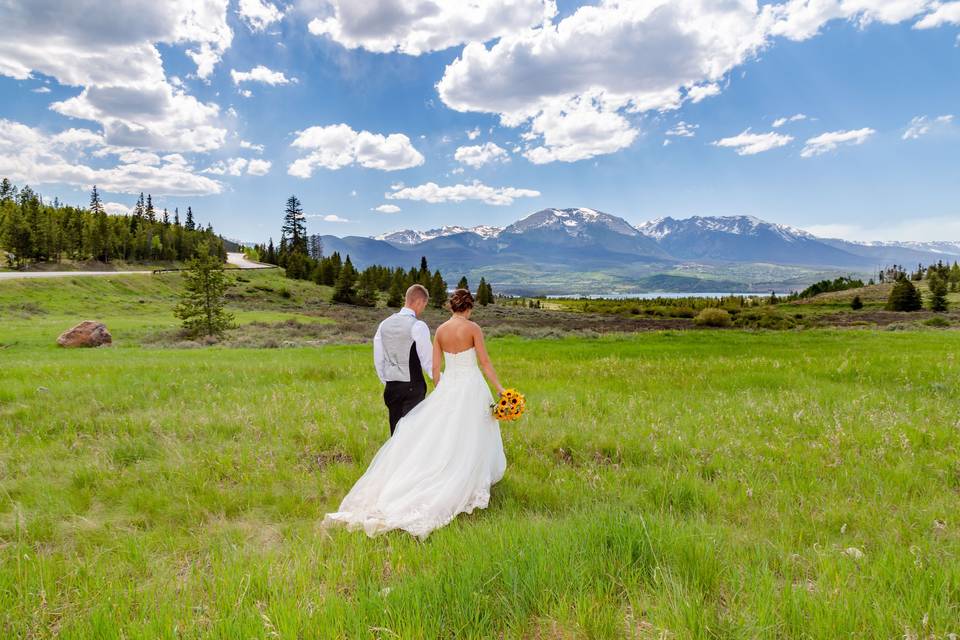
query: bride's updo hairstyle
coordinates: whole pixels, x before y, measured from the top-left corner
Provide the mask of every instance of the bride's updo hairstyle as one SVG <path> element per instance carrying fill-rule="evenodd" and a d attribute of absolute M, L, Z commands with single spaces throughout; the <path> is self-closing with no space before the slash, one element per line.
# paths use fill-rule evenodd
<path fill-rule="evenodd" d="M 457 289 L 451 294 L 449 302 L 451 311 L 458 313 L 474 308 L 474 299 L 469 290 L 465 289 Z"/>

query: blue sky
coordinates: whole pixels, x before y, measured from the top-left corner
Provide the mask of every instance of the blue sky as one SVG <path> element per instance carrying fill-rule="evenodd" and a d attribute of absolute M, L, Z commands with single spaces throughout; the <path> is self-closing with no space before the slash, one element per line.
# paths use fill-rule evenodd
<path fill-rule="evenodd" d="M 440 0 L 311 0 L 295 3 L 263 0 L 171 2 L 159 11 L 147 2 L 22 1 L 6 16 L 12 35 L 0 48 L 0 173 L 69 203 L 83 203 L 95 181 L 116 213 L 131 205 L 142 188 L 163 208 L 192 206 L 198 218 L 230 237 L 257 241 L 277 236 L 285 198 L 293 192 L 304 202 L 310 232 L 367 236 L 402 228 L 509 223 L 540 208 L 586 206 L 617 214 L 636 224 L 660 216 L 749 214 L 826 235 L 858 239 L 960 239 L 960 22 L 960 3 L 925 0 L 791 0 L 784 2 L 697 0 L 616 1 L 554 4 L 547 0 L 480 0 L 471 15 L 459 3 Z"/>

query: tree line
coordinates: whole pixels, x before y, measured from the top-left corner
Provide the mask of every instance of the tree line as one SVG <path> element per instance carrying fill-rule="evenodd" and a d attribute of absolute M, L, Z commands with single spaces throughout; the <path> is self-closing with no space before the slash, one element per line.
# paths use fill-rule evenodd
<path fill-rule="evenodd" d="M 928 306 L 931 311 L 940 313 L 948 311 L 949 307 L 947 296 L 949 291 L 957 291 L 960 284 L 960 266 L 955 261 L 952 268 L 941 261 L 934 265 L 926 266 L 920 265 L 908 275 L 906 270 L 897 265 L 881 272 L 881 281 L 893 279 L 894 283 L 885 309 L 896 311 L 920 311 L 923 307 L 923 297 L 920 290 L 912 283 L 926 279 L 929 292 Z"/>
<path fill-rule="evenodd" d="M 279 246 L 275 246 L 272 238 L 265 244 L 255 245 L 248 250 L 251 257 L 262 262 L 283 267 L 288 278 L 306 280 L 334 288 L 333 301 L 362 306 L 375 306 L 380 296 L 385 296 L 388 307 L 403 307 L 405 290 L 417 282 L 428 289 L 432 306 L 441 309 L 447 300 L 448 283 L 438 269 L 430 270 L 426 256 L 421 257 L 420 264 L 409 268 L 371 265 L 362 270 L 356 269 L 349 255 L 344 258 L 337 251 L 325 257 L 322 240 L 319 235 L 307 235 L 302 202 L 293 194 L 286 201 Z M 492 286 L 482 277 L 476 295 L 478 304 L 485 306 L 495 302 Z M 468 288 L 465 276 L 460 282 L 463 288 Z"/>
<path fill-rule="evenodd" d="M 945 279 L 949 290 L 955 292 L 960 291 L 960 265 L 955 260 L 952 266 L 939 261 L 934 265 L 925 266 L 919 263 L 917 268 L 909 271 L 901 265 L 894 264 L 879 271 L 879 282 L 897 282 L 904 279 L 908 279 L 915 282 L 929 279 L 932 275 L 935 279 L 939 277 Z"/>
<path fill-rule="evenodd" d="M 107 263 L 115 260 L 128 261 L 156 260 L 181 261 L 191 258 L 202 243 L 212 255 L 222 260 L 227 256 L 224 245 L 208 223 L 205 229 L 195 223 L 192 207 L 188 207 L 183 222 L 178 209 L 157 211 L 150 194 L 141 194 L 132 212 L 122 215 L 107 215 L 96 185 L 92 189 L 88 208 L 63 205 L 56 199 L 46 203 L 41 195 L 28 186 L 19 188 L 5 178 L 0 183 L 0 248 L 5 249 L 7 264 L 19 268 L 31 263 L 57 262 L 64 260 L 93 260 Z"/>

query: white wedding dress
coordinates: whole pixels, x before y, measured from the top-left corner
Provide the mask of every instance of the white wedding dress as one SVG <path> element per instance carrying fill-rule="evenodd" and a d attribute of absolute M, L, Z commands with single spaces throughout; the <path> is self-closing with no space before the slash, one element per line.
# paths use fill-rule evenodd
<path fill-rule="evenodd" d="M 398 422 L 394 435 L 380 448 L 366 471 L 343 500 L 338 511 L 325 516 L 323 526 L 344 525 L 350 529 L 363 529 L 370 537 L 394 529 L 401 529 L 423 539 L 434 530 L 448 524 L 457 514 L 488 506 L 490 487 L 503 477 L 506 463 L 499 426 L 490 409 L 493 398 L 477 362 L 475 348 L 456 353 L 444 353 L 445 368 L 434 391 Z"/>

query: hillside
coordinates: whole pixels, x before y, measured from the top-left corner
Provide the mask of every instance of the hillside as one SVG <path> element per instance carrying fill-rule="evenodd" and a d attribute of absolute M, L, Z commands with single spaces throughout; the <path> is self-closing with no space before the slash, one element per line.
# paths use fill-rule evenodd
<path fill-rule="evenodd" d="M 368 331 L 375 311 L 329 306 L 328 290 L 266 272 L 237 273 L 229 304 L 243 326 L 231 343 L 208 348 L 175 337 L 169 310 L 180 286 L 177 274 L 0 282 L 0 550 L 0 635 L 6 638 L 311 637 L 319 628 L 339 637 L 460 638 L 467 627 L 479 638 L 535 638 L 754 637 L 774 628 L 784 637 L 892 637 L 916 630 L 943 637 L 953 630 L 957 565 L 955 414 L 960 388 L 944 357 L 960 348 L 957 331 L 665 331 L 636 336 L 546 324 L 560 318 L 590 322 L 600 315 L 502 307 L 485 309 L 480 323 L 506 334 L 487 343 L 501 379 L 527 393 L 528 411 L 520 423 L 500 425 L 509 467 L 486 508 L 458 518 L 422 543 L 400 532 L 370 540 L 359 532 L 322 530 L 317 523 L 337 506 L 388 436 L 381 386 L 372 370 Z M 114 348 L 61 350 L 52 341 L 62 328 L 83 317 L 105 319 L 114 331 Z M 656 326 L 657 319 L 605 317 L 610 327 Z"/>

